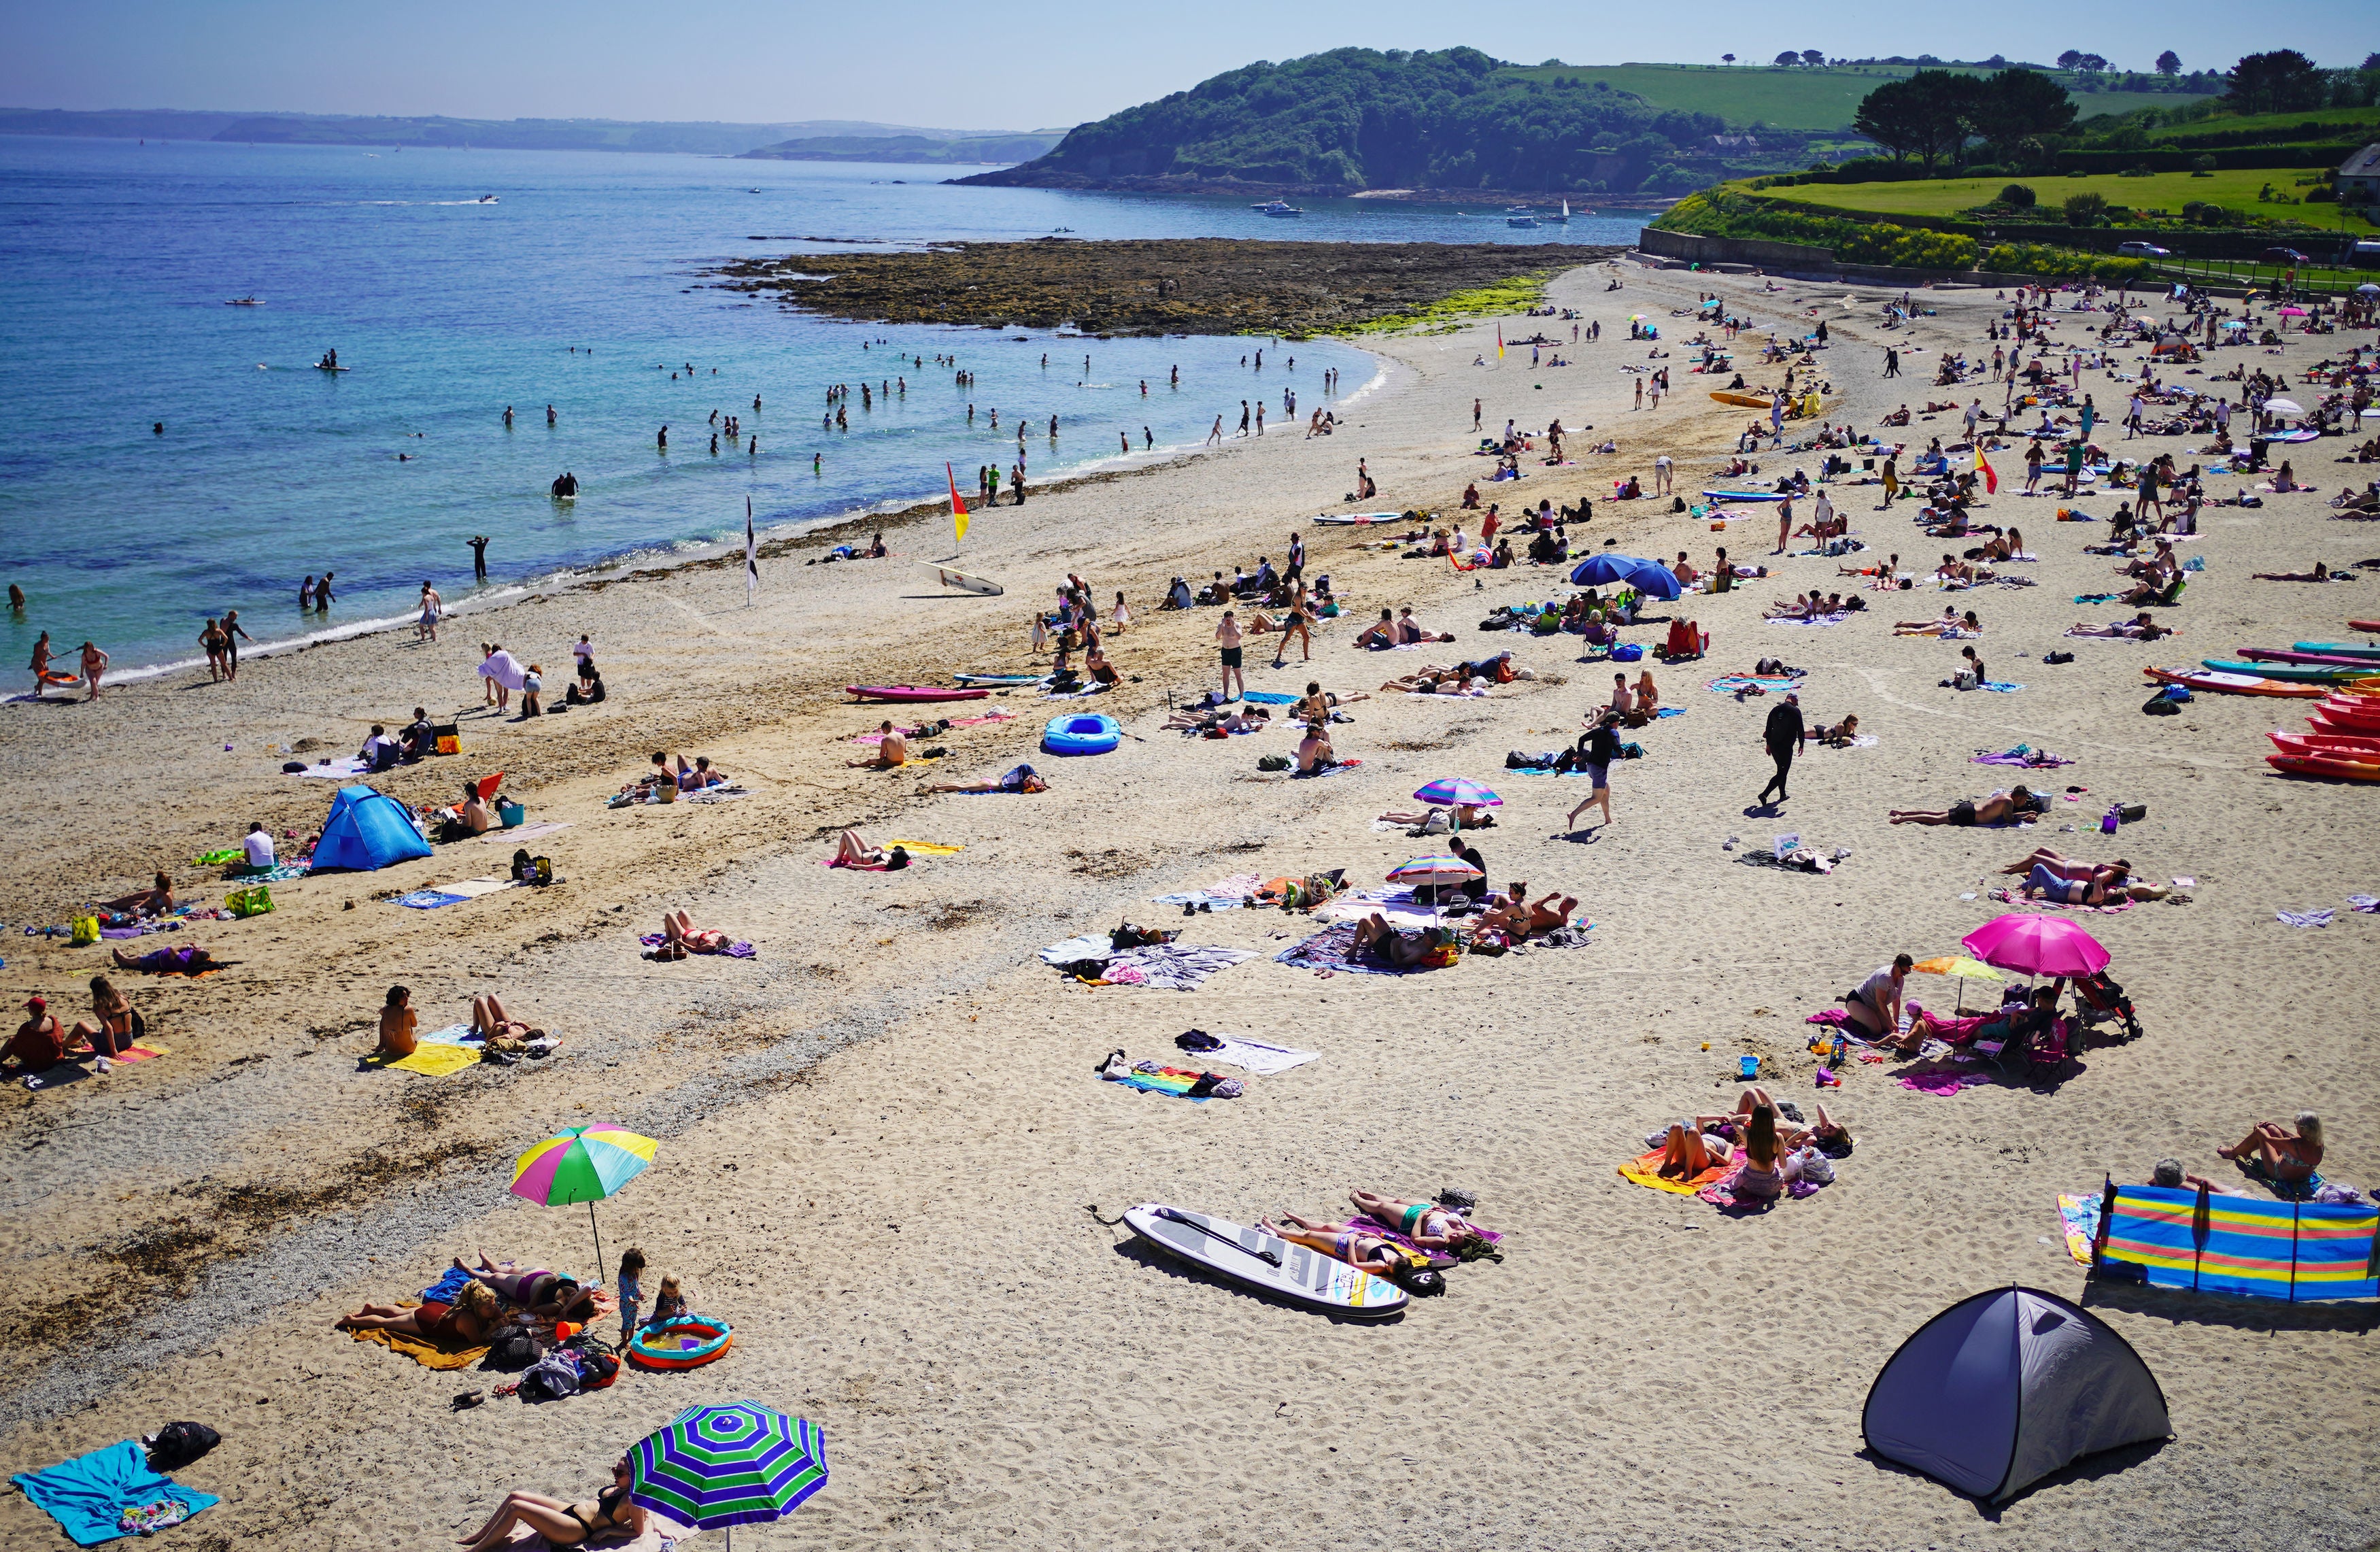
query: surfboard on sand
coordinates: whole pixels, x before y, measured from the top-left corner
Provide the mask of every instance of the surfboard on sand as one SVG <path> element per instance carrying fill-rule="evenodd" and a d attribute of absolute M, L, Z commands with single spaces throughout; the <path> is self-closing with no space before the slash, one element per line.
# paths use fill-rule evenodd
<path fill-rule="evenodd" d="M 847 685 L 845 690 L 856 699 L 898 702 L 935 702 L 985 698 L 991 693 L 989 689 L 978 687 L 951 687 L 932 685 Z"/>
<path fill-rule="evenodd" d="M 2143 673 L 2162 683 L 2178 684 L 2196 691 L 2258 696 L 2309 698 L 2325 694 L 2322 686 L 2301 684 L 2286 684 L 2261 676 L 2178 666 L 2171 668 L 2144 667 Z"/>
<path fill-rule="evenodd" d="M 1402 512 L 1370 513 L 1318 515 L 1311 521 L 1320 526 L 1367 526 L 1390 524 L 1408 520 Z"/>
<path fill-rule="evenodd" d="M 1384 1318 L 1402 1312 L 1411 1296 L 1399 1286 L 1302 1245 L 1293 1244 L 1232 1221 L 1155 1203 L 1126 1209 L 1123 1220 L 1135 1236 L 1158 1249 L 1237 1284 L 1308 1308 L 1360 1319 Z"/>
<path fill-rule="evenodd" d="M 947 588 L 989 597 L 1001 596 L 1004 591 L 1003 587 L 997 582 L 944 566 L 929 565 L 929 569 L 934 570 L 939 580 Z"/>
<path fill-rule="evenodd" d="M 1740 392 L 1714 391 L 1708 395 L 1715 401 L 1728 405 L 1759 408 L 1765 410 L 1771 407 L 1773 401 L 1767 397 Z"/>
<path fill-rule="evenodd" d="M 1705 490 L 1702 493 L 1706 500 L 1742 503 L 1779 503 L 1787 499 L 1783 493 L 1769 491 L 1746 491 Z"/>

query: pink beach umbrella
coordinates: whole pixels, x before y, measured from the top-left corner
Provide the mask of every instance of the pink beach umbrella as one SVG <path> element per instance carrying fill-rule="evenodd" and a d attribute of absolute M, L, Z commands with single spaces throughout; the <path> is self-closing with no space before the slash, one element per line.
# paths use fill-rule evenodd
<path fill-rule="evenodd" d="M 2077 924 L 2063 918 L 2046 915 L 2012 914 L 1997 918 L 1966 936 L 1961 943 L 1980 960 L 1996 966 L 2032 976 L 2076 977 L 2096 974 L 2111 961 L 2108 952 Z"/>

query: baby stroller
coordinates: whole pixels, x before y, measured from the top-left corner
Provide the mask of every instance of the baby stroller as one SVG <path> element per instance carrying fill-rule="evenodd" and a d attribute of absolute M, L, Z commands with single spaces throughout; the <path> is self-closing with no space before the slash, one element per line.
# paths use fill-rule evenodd
<path fill-rule="evenodd" d="M 2113 1019 L 2120 1020 L 2125 1038 L 2137 1040 L 2143 1032 L 2133 1005 L 2121 986 L 2103 971 L 2095 975 L 2074 981 L 2074 989 L 2079 1008 L 2085 1022 L 2094 1023 Z"/>

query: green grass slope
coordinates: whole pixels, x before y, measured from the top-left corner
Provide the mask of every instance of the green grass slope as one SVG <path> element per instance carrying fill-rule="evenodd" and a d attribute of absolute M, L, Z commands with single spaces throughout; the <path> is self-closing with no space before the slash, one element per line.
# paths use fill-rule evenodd
<path fill-rule="evenodd" d="M 1915 74 L 1916 67 L 1893 66 L 1796 67 L 1633 63 L 1610 66 L 1535 67 L 1512 70 L 1513 76 L 1548 81 L 1568 77 L 1590 87 L 1600 81 L 1615 91 L 1635 93 L 1655 108 L 1717 115 L 1736 129 L 1758 122 L 1779 128 L 1819 131 L 1847 128 L 1862 99 L 1884 82 Z M 2202 99 L 2189 94 L 2076 91 L 2073 76 L 2052 70 L 2049 75 L 2071 90 L 2081 115 L 2086 118 L 2149 106 L 2176 107 Z M 1967 73 L 1989 74 L 1978 66 Z"/>

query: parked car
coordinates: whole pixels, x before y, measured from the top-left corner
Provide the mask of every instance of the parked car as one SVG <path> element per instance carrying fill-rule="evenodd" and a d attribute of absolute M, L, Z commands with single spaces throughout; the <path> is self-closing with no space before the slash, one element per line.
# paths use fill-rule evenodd
<path fill-rule="evenodd" d="M 2293 268 L 2303 266 L 2311 262 L 2307 255 L 2294 249 L 2284 247 L 2274 247 L 2264 250 L 2261 256 L 2262 262 Z"/>
<path fill-rule="evenodd" d="M 2171 250 L 2145 241 L 2127 241 L 2119 245 L 2116 250 L 2119 255 L 2145 258 L 2165 258 L 2172 256 Z"/>

